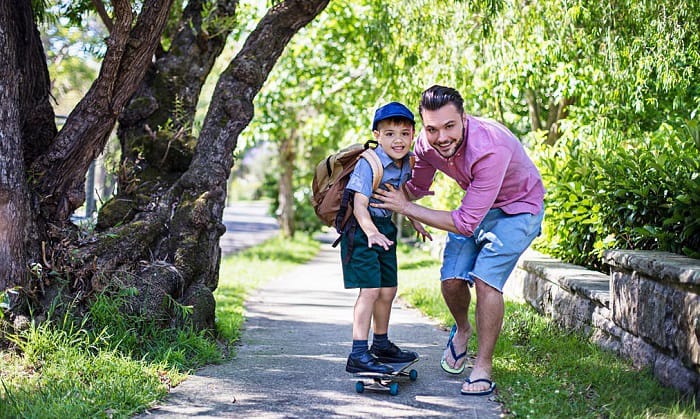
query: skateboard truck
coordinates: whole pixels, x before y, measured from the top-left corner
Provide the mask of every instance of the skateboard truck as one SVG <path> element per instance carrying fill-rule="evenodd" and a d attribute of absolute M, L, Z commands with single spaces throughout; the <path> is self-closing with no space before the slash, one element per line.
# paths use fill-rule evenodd
<path fill-rule="evenodd" d="M 394 368 L 394 372 L 389 374 L 366 372 L 361 372 L 353 374 L 355 377 L 360 378 L 355 385 L 355 389 L 357 393 L 362 393 L 366 389 L 383 391 L 387 391 L 394 396 L 398 394 L 399 390 L 399 382 L 407 378 L 411 381 L 417 381 L 418 372 L 414 369 L 409 369 L 409 367 L 416 363 L 418 359 L 404 363 L 384 363 Z"/>

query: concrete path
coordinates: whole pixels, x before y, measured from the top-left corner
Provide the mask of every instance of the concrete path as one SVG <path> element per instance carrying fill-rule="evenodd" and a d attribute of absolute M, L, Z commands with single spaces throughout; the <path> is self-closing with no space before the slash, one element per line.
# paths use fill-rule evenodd
<path fill-rule="evenodd" d="M 269 203 L 261 201 L 255 201 L 253 202 L 235 202 L 224 209 L 223 219 L 223 223 L 226 227 L 226 232 L 220 239 L 220 245 L 223 255 L 236 252 L 258 244 L 274 236 L 280 231 L 276 219 L 268 215 Z"/>
<path fill-rule="evenodd" d="M 487 397 L 461 396 L 459 392 L 461 381 L 469 371 L 457 377 L 444 373 L 438 365 L 448 334 L 417 311 L 395 303 L 388 336 L 400 346 L 417 351 L 422 359 L 414 366 L 418 373 L 417 382 L 401 382 L 398 396 L 367 390 L 361 394 L 355 392 L 355 379 L 343 370 L 351 341 L 352 313 L 357 291 L 343 289 L 339 252 L 324 242 L 321 252 L 313 261 L 269 282 L 248 299 L 246 306 L 246 324 L 235 358 L 228 363 L 203 367 L 173 390 L 164 403 L 139 416 L 145 418 L 154 416 L 175 418 L 194 417 L 212 418 L 229 417 L 261 418 L 370 417 L 440 417 L 493 418 L 500 417 L 500 405 Z"/>

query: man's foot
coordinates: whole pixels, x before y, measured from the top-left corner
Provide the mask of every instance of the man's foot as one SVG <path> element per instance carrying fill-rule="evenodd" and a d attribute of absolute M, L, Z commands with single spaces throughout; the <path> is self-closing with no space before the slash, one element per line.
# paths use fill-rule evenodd
<path fill-rule="evenodd" d="M 346 366 L 346 371 L 351 373 L 367 372 L 385 374 L 390 374 L 394 371 L 392 367 L 379 362 L 376 357 L 369 352 L 365 352 L 359 356 L 354 356 L 351 354 L 348 358 Z"/>
<path fill-rule="evenodd" d="M 373 344 L 369 351 L 376 356 L 379 361 L 383 363 L 404 363 L 413 361 L 420 356 L 415 352 L 406 350 L 402 350 L 396 346 L 393 342 L 389 342 L 389 347 L 384 349 L 379 349 Z"/>
<path fill-rule="evenodd" d="M 460 391 L 462 395 L 467 395 L 480 396 L 492 394 L 496 387 L 496 385 L 494 382 L 487 378 L 481 378 L 472 380 L 471 378 L 467 378 L 464 382 Z"/>
<path fill-rule="evenodd" d="M 467 357 L 467 349 L 469 338 L 472 336 L 470 332 L 465 342 L 459 346 L 455 343 L 457 331 L 457 327 L 455 324 L 452 328 L 443 356 L 440 362 L 441 368 L 445 371 L 451 374 L 461 374 L 465 368 Z M 464 350 L 460 352 L 455 347 L 464 348 Z"/>

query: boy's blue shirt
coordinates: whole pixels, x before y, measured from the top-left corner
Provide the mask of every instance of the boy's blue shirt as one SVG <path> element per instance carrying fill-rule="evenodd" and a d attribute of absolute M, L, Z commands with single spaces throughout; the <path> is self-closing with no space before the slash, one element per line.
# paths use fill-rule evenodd
<path fill-rule="evenodd" d="M 389 183 L 398 188 L 409 180 L 411 176 L 410 156 L 414 155 L 410 151 L 403 159 L 401 168 L 400 169 L 379 145 L 375 150 L 383 167 L 383 175 L 380 184 L 380 188 L 385 189 L 384 183 Z M 352 173 L 346 188 L 362 194 L 370 198 L 370 202 L 380 202 L 371 198 L 372 192 L 372 184 L 373 176 L 370 164 L 364 159 L 360 159 Z M 385 209 L 377 208 L 370 206 L 369 209 L 370 215 L 374 217 L 391 217 L 392 211 Z"/>

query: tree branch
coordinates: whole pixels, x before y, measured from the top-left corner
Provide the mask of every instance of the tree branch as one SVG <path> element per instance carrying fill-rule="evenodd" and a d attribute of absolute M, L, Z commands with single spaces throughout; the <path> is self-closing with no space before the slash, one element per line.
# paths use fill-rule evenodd
<path fill-rule="evenodd" d="M 84 200 L 84 177 L 92 160 L 102 151 L 119 114 L 139 84 L 150 64 L 168 15 L 172 0 L 146 0 L 136 23 L 132 28 L 133 17 L 130 3 L 126 0 L 114 0 L 114 26 L 107 43 L 107 51 L 99 75 L 88 92 L 68 117 L 63 128 L 50 148 L 37 161 L 32 167 L 36 180 L 35 189 L 42 199 L 42 215 L 46 220 L 65 221 Z"/>
<path fill-rule="evenodd" d="M 100 0 L 91 0 L 95 8 L 103 23 L 107 29 L 110 34 L 113 28 L 113 23 L 104 6 L 103 2 Z"/>
<path fill-rule="evenodd" d="M 182 179 L 186 182 L 200 182 L 205 179 L 216 183 L 202 186 L 203 189 L 225 188 L 225 183 L 233 163 L 232 153 L 236 146 L 238 137 L 253 117 L 253 100 L 267 78 L 272 68 L 294 34 L 318 15 L 328 4 L 330 0 L 286 0 L 270 9 L 247 39 L 241 50 L 222 74 L 217 84 L 201 133 L 193 161 L 188 172 Z"/>

